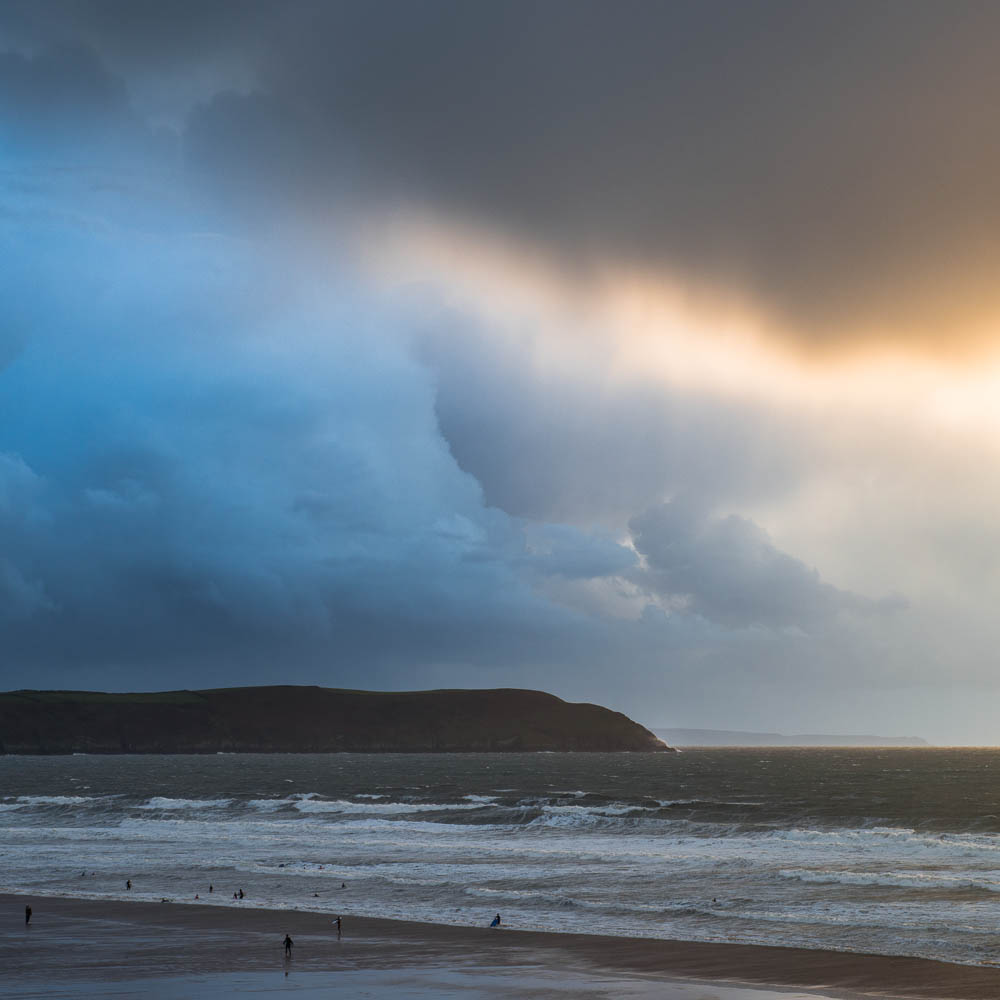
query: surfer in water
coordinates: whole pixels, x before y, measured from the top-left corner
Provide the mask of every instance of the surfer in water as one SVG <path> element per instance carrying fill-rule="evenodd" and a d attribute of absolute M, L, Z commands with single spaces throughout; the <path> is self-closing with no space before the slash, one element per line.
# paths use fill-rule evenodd
<path fill-rule="evenodd" d="M 490 927 L 497 927 L 501 925 L 501 917 L 499 913 L 497 913 L 494 918 L 490 923 Z"/>

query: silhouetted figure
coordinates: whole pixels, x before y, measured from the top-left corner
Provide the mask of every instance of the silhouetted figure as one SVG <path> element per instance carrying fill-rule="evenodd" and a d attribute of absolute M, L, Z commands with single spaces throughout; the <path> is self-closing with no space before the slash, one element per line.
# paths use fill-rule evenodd
<path fill-rule="evenodd" d="M 342 933 L 342 919 L 339 915 L 335 921 L 336 926 L 337 930 L 338 938 L 340 938 Z"/>
<path fill-rule="evenodd" d="M 239 890 L 238 897 L 241 901 L 244 897 L 244 892 L 241 887 Z"/>
<path fill-rule="evenodd" d="M 341 888 L 344 889 L 346 888 L 346 883 L 342 883 Z"/>
<path fill-rule="evenodd" d="M 501 922 L 501 918 L 498 912 L 491 922 L 490 927 L 496 927 L 500 926 Z"/>
<path fill-rule="evenodd" d="M 129 878 L 126 882 L 126 889 L 130 892 L 132 888 L 132 884 L 130 879 Z"/>
<path fill-rule="evenodd" d="M 212 893 L 213 891 L 213 886 L 211 883 L 209 887 L 209 892 Z"/>
<path fill-rule="evenodd" d="M 233 898 L 234 900 L 238 900 L 238 893 L 236 892 L 233 893 Z"/>
<path fill-rule="evenodd" d="M 25 910 L 25 925 L 28 926 L 32 915 L 32 909 L 30 905 L 26 905 Z"/>
<path fill-rule="evenodd" d="M 293 941 L 287 933 L 284 941 L 285 957 L 290 958 L 292 953 Z"/>

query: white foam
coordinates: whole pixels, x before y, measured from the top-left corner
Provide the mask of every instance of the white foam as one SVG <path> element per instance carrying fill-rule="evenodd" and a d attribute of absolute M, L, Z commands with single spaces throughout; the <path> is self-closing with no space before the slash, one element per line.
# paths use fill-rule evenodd
<path fill-rule="evenodd" d="M 85 796 L 47 796 L 43 795 L 25 796 L 17 796 L 17 805 L 22 806 L 45 805 L 77 805 L 97 800 L 95 797 Z"/>
<path fill-rule="evenodd" d="M 821 870 L 794 869 L 778 871 L 782 877 L 813 884 L 835 884 L 857 886 L 872 886 L 926 889 L 944 889 L 948 890 L 979 889 L 992 892 L 1000 892 L 1000 872 L 993 872 L 991 878 L 963 874 L 934 871 L 894 872 L 875 871 Z"/>
<path fill-rule="evenodd" d="M 449 803 L 413 803 L 336 800 L 323 800 L 315 798 L 303 798 L 294 802 L 295 810 L 305 813 L 373 814 L 380 815 L 465 810 L 481 808 L 483 803 L 475 802 Z"/>
<path fill-rule="evenodd" d="M 175 810 L 194 809 L 224 808 L 231 803 L 233 799 L 181 799 L 165 797 L 153 797 L 146 803 L 137 807 L 138 809 L 169 811 Z"/>

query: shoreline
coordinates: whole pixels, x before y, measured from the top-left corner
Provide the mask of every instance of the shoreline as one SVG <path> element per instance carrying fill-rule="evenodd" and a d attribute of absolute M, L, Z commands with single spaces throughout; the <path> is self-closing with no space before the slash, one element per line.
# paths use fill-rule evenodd
<path fill-rule="evenodd" d="M 344 914 L 344 933 L 339 940 L 329 912 L 36 896 L 0 893 L 0 904 L 10 940 L 13 933 L 30 934 L 30 948 L 18 948 L 6 958 L 5 977 L 30 981 L 44 973 L 46 980 L 123 982 L 189 974 L 253 973 L 274 970 L 281 939 L 288 932 L 296 942 L 295 971 L 359 972 L 413 968 L 510 971 L 530 969 L 605 977 L 616 976 L 663 983 L 690 980 L 723 986 L 775 991 L 804 990 L 823 996 L 872 996 L 937 1000 L 993 1000 L 1000 995 L 1000 968 L 951 964 L 934 960 L 771 946 L 691 942 L 658 939 L 427 924 Z M 32 927 L 23 928 L 24 906 L 33 907 Z"/>

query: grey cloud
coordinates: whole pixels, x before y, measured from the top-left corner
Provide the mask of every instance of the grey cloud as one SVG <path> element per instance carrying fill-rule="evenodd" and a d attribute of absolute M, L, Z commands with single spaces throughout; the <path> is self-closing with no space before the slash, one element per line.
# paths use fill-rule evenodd
<path fill-rule="evenodd" d="M 807 629 L 828 623 L 842 612 L 868 614 L 898 610 L 906 606 L 904 599 L 896 597 L 879 602 L 835 587 L 821 579 L 819 572 L 777 548 L 760 526 L 740 516 L 710 517 L 680 498 L 645 511 L 630 521 L 634 545 L 645 560 L 646 569 L 635 578 L 653 593 L 686 601 L 686 610 L 735 629 L 758 625 L 773 628 L 797 627 Z"/>
<path fill-rule="evenodd" d="M 589 366 L 576 363 L 573 379 L 548 365 L 536 363 L 523 338 L 489 327 L 468 314 L 421 308 L 415 295 L 404 300 L 400 308 L 419 317 L 418 357 L 433 371 L 436 388 L 436 411 L 443 433 L 458 463 L 482 484 L 488 502 L 516 516 L 622 529 L 631 515 L 682 489 L 738 508 L 760 498 L 780 495 L 823 457 L 816 435 L 801 423 L 793 425 L 761 407 L 635 379 L 610 388 L 599 357 Z"/>
<path fill-rule="evenodd" d="M 37 494 L 42 485 L 40 478 L 18 454 L 0 452 L 0 517 L 12 517 L 25 511 L 31 498 Z"/>
<path fill-rule="evenodd" d="M 528 547 L 527 564 L 535 571 L 545 576 L 556 576 L 568 579 L 594 579 L 624 574 L 636 564 L 636 556 L 630 549 L 609 538 L 594 537 L 568 525 L 551 524 L 529 525 L 525 528 Z"/>
<path fill-rule="evenodd" d="M 260 193 L 305 194 L 316 208 L 335 195 L 319 193 L 347 147 L 359 153 L 369 194 L 408 193 L 579 256 L 615 257 L 670 268 L 698 282 L 723 282 L 758 297 L 809 341 L 835 336 L 848 327 L 909 330 L 944 350 L 955 349 L 954 328 L 994 304 L 996 201 L 992 196 L 1000 155 L 992 97 L 1000 87 L 1000 67 L 993 52 L 1000 14 L 993 6 L 911 2 L 872 4 L 580 2 L 473 4 L 444 0 L 418 4 L 184 3 L 150 6 L 96 2 L 11 6 L 9 15 L 21 35 L 45 42 L 71 35 L 84 39 L 136 82 L 150 63 L 187 67 L 240 54 L 254 67 L 258 85 L 298 135 L 281 132 L 282 145 L 307 151 L 278 163 L 284 181 L 271 189 L 275 171 L 265 171 Z M 223 165 L 199 138 L 197 116 L 191 138 L 220 172 L 244 169 L 244 138 Z M 214 119 L 222 137 L 237 128 L 245 111 L 232 102 Z M 271 156 L 258 145 L 250 160 Z"/>
<path fill-rule="evenodd" d="M 183 141 L 184 158 L 192 180 L 208 195 L 209 201 L 227 213 L 227 223 L 241 227 L 260 219 L 267 221 L 289 215 L 304 206 L 330 210 L 347 199 L 357 169 L 344 143 L 338 143 L 335 132 L 317 126 L 304 106 L 281 101 L 265 93 L 238 94 L 226 91 L 193 108 L 188 116 Z"/>
<path fill-rule="evenodd" d="M 54 609 L 54 605 L 46 594 L 44 585 L 40 580 L 28 580 L 19 568 L 6 559 L 0 558 L 0 622 L 28 618 L 39 612 Z"/>
<path fill-rule="evenodd" d="M 153 129 L 134 111 L 124 81 L 109 71 L 96 50 L 76 42 L 26 55 L 15 51 L 0 51 L 0 135 L 4 140 L 4 158 L 83 165 L 106 162 L 141 164 L 151 164 L 170 156 L 176 141 L 172 135 Z"/>

